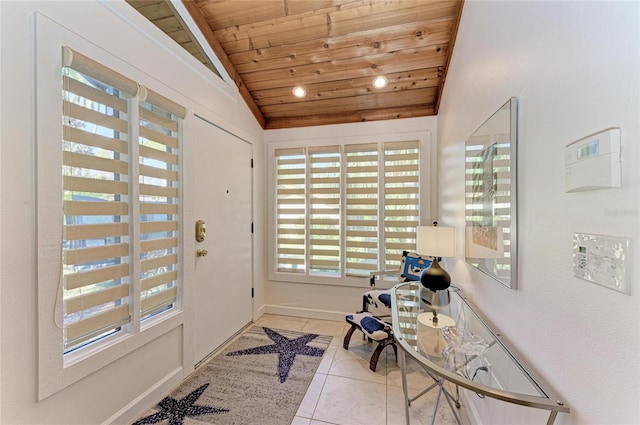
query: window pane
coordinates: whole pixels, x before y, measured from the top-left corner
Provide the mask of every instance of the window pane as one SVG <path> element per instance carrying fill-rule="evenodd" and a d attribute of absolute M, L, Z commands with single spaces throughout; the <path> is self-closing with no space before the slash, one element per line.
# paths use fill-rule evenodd
<path fill-rule="evenodd" d="M 64 348 L 66 352 L 120 330 L 130 320 L 129 303 L 129 215 L 128 134 L 128 102 L 121 91 L 95 78 L 68 67 L 63 69 L 63 120 L 64 128 L 62 145 L 63 157 L 63 206 L 64 210 L 63 237 L 63 322 Z"/>
<path fill-rule="evenodd" d="M 419 223 L 420 211 L 419 212 L 420 202 L 419 141 L 409 141 L 405 142 L 384 143 L 384 177 L 385 181 L 384 192 L 384 228 L 385 232 L 384 249 L 385 256 L 384 263 L 385 270 L 391 270 L 400 268 L 401 257 L 403 250 L 415 251 L 416 245 L 416 229 Z"/>
<path fill-rule="evenodd" d="M 276 196 L 276 271 L 311 275 L 368 277 L 371 271 L 399 269 L 402 251 L 416 251 L 416 230 L 420 215 L 420 140 L 382 143 L 348 144 L 341 146 L 319 146 L 282 149 L 275 150 Z"/>
<path fill-rule="evenodd" d="M 309 254 L 310 274 L 326 274 L 340 277 L 340 151 L 338 145 L 329 147 L 315 148 L 309 148 L 310 173 L 309 180 L 310 205 L 309 218 Z"/>
<path fill-rule="evenodd" d="M 306 159 L 302 148 L 296 149 L 284 149 L 275 151 L 276 169 L 276 268 L 279 271 L 299 273 L 304 273 L 306 268 L 305 258 L 306 252 Z"/>
<path fill-rule="evenodd" d="M 179 142 L 180 118 L 150 103 L 142 102 L 140 108 L 139 167 L 140 235 L 141 320 L 143 320 L 174 307 L 176 302 L 178 283 L 179 209 Z"/>
<path fill-rule="evenodd" d="M 379 157 L 377 144 L 345 145 L 346 165 L 346 251 L 347 258 L 346 274 L 356 276 L 368 276 L 370 271 L 378 270 L 379 217 Z"/>

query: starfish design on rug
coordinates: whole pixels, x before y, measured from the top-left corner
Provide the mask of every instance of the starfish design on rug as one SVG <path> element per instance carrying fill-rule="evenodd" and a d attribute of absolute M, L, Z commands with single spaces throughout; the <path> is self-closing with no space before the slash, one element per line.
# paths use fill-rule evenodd
<path fill-rule="evenodd" d="M 261 346 L 228 353 L 227 356 L 234 356 L 258 354 L 269 354 L 278 353 L 278 372 L 280 383 L 284 383 L 288 376 L 291 368 L 295 360 L 296 355 L 304 355 L 316 357 L 321 357 L 325 350 L 318 348 L 307 346 L 307 344 L 319 335 L 313 334 L 306 334 L 297 338 L 290 339 L 266 327 L 262 327 L 264 331 L 275 344 Z"/>
<path fill-rule="evenodd" d="M 186 417 L 205 415 L 211 415 L 229 412 L 228 409 L 217 408 L 212 406 L 196 405 L 194 404 L 210 384 L 206 383 L 190 393 L 181 399 L 176 399 L 169 397 L 164 398 L 158 405 L 162 410 L 139 420 L 132 425 L 142 425 L 155 424 L 168 419 L 168 425 L 182 425 Z"/>

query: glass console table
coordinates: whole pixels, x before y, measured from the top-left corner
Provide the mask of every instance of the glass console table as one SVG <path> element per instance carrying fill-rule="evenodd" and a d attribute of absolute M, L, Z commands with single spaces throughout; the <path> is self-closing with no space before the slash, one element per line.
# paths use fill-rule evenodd
<path fill-rule="evenodd" d="M 474 391 L 481 398 L 488 397 L 516 404 L 551 411 L 546 424 L 551 425 L 559 412 L 568 413 L 570 409 L 554 395 L 543 380 L 536 376 L 534 371 L 515 355 L 513 350 L 508 348 L 508 344 L 466 300 L 458 289 L 450 287 L 450 304 L 437 312 L 438 321 L 433 325 L 433 312 L 428 304 L 421 300 L 421 286 L 419 282 L 407 282 L 396 285 L 391 291 L 393 328 L 394 335 L 401 348 L 399 355 L 401 364 L 405 405 L 406 423 L 409 424 L 409 409 L 411 402 L 433 389 L 439 389 L 431 422 L 434 423 L 439 402 L 443 395 L 460 425 L 461 421 L 456 408 L 460 406 L 458 386 Z M 415 359 L 434 380 L 434 384 L 412 398 L 407 392 L 406 353 Z M 455 395 L 444 385 L 449 381 L 455 388 Z M 443 338 L 443 330 L 448 339 Z M 465 338 L 451 338 L 457 336 Z"/>

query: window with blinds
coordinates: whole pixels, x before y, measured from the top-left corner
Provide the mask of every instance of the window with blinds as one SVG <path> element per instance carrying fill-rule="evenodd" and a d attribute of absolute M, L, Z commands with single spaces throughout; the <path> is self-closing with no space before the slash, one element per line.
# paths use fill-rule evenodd
<path fill-rule="evenodd" d="M 416 250 L 416 231 L 420 215 L 420 140 L 401 142 L 349 144 L 339 146 L 318 146 L 303 148 L 276 149 L 274 153 L 275 161 L 275 211 L 276 271 L 329 276 L 369 276 L 370 271 L 399 268 L 402 252 Z"/>
<path fill-rule="evenodd" d="M 309 259 L 310 273 L 321 273 L 340 276 L 340 153 L 339 146 L 309 148 Z"/>
<path fill-rule="evenodd" d="M 178 285 L 178 199 L 180 122 L 184 115 L 184 110 L 156 93 L 146 90 L 135 82 L 66 47 L 63 51 L 62 88 L 63 110 L 62 164 L 64 217 L 62 249 L 63 329 L 63 348 L 65 353 L 125 329 L 134 317 L 146 318 L 175 305 Z M 140 281 L 140 294 L 132 293 L 133 284 Z M 140 92 L 146 94 L 146 101 L 140 101 Z M 139 261 L 132 256 L 139 251 Z M 132 313 L 138 305 L 140 314 Z M 139 270 L 139 276 L 134 276 L 134 270 Z"/>
<path fill-rule="evenodd" d="M 419 151 L 420 145 L 419 141 L 409 141 L 405 142 L 384 143 L 384 228 L 385 232 L 384 249 L 384 270 L 391 270 L 399 268 L 401 260 L 402 250 L 414 251 L 416 246 L 416 228 L 419 224 L 420 210 L 420 174 Z"/>
<path fill-rule="evenodd" d="M 306 257 L 306 158 L 303 148 L 295 148 L 291 149 L 283 149 L 276 151 L 275 159 L 276 165 L 276 266 L 277 271 L 295 273 L 305 273 Z"/>
<path fill-rule="evenodd" d="M 145 101 L 140 103 L 139 154 L 140 265 L 141 293 L 141 318 L 144 319 L 173 306 L 177 298 L 178 262 L 178 250 L 179 162 L 179 142 L 180 112 L 167 110 L 171 109 L 160 95 L 149 92 Z"/>
<path fill-rule="evenodd" d="M 379 231 L 379 153 L 378 144 L 345 145 L 346 175 L 346 274 L 356 276 L 366 276 L 372 271 L 379 270 L 378 261 Z"/>
<path fill-rule="evenodd" d="M 63 297 L 64 311 L 63 330 L 65 351 L 114 332 L 130 321 L 130 231 L 129 212 L 130 208 L 129 143 L 129 100 L 136 92 L 138 85 L 116 74 L 113 79 L 103 72 L 91 72 L 92 68 L 101 71 L 101 67 L 93 67 L 91 61 L 76 54 L 75 67 L 63 67 L 63 203 L 64 215 L 63 238 Z"/>

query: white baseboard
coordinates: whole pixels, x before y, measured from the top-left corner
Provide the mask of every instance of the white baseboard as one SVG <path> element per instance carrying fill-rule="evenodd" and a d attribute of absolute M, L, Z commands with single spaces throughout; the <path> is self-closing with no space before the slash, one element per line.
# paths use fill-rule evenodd
<path fill-rule="evenodd" d="M 182 366 L 173 370 L 162 379 L 138 397 L 129 403 L 104 422 L 103 425 L 120 424 L 130 424 L 136 421 L 142 415 L 154 405 L 164 398 L 174 388 L 183 380 L 184 376 Z"/>
<path fill-rule="evenodd" d="M 300 317 L 336 321 L 344 321 L 347 313 L 335 311 L 313 309 L 298 307 L 274 305 L 265 305 L 265 313 L 272 314 Z"/>
<path fill-rule="evenodd" d="M 254 314 L 253 321 L 256 321 L 266 313 L 266 307 L 263 303 L 263 305 L 258 308 L 258 309 L 254 311 Z"/>

